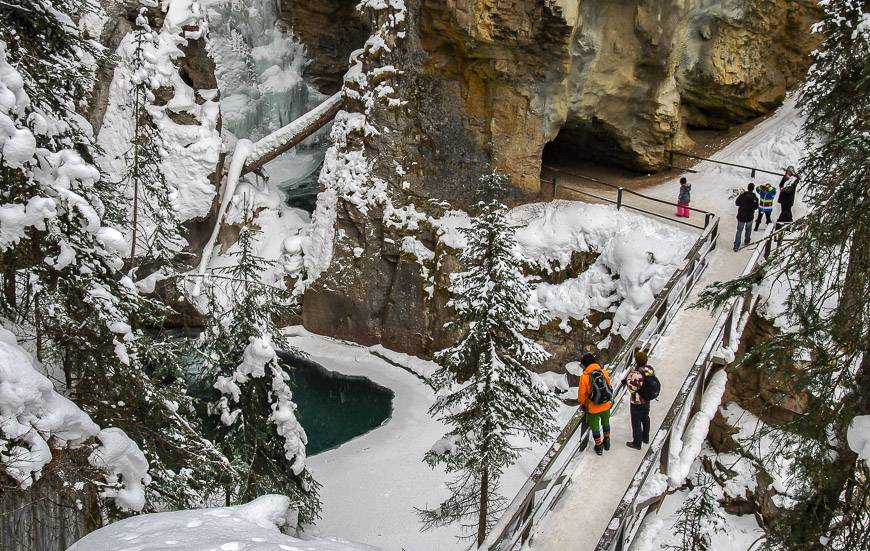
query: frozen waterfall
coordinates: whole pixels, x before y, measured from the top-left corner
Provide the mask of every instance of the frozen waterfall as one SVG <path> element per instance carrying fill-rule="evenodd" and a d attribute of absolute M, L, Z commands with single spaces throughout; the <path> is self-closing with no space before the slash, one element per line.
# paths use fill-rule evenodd
<path fill-rule="evenodd" d="M 209 12 L 211 45 L 210 51 L 216 63 L 216 74 L 220 90 L 224 130 L 238 139 L 256 140 L 289 123 L 327 99 L 305 80 L 303 73 L 307 62 L 303 45 L 298 42 L 286 24 L 279 20 L 274 0 L 211 0 L 207 2 Z M 282 190 L 290 205 L 312 210 L 317 187 L 317 174 L 324 155 L 328 131 L 326 127 L 289 152 L 269 163 L 265 169 L 271 186 Z"/>

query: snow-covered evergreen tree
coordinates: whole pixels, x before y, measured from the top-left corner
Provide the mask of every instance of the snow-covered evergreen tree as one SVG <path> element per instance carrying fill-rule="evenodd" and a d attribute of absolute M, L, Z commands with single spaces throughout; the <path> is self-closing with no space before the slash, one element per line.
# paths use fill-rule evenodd
<path fill-rule="evenodd" d="M 769 341 L 749 351 L 746 360 L 771 371 L 778 371 L 782 365 L 798 365 L 793 382 L 794 391 L 807 391 L 812 395 L 804 412 L 783 427 L 772 454 L 794 457 L 789 473 L 779 475 L 792 482 L 790 496 L 795 502 L 771 523 L 765 545 L 768 549 L 811 550 L 845 550 L 870 548 L 870 487 L 867 466 L 848 445 L 846 432 L 855 416 L 870 414 L 870 194 L 870 2 L 864 0 L 820 1 L 825 17 L 814 29 L 825 37 L 801 91 L 800 105 L 806 118 L 802 133 L 810 148 L 798 167 L 808 214 L 788 228 L 787 246 L 773 255 L 767 264 L 747 277 L 716 286 L 705 294 L 704 304 L 716 306 L 732 296 L 748 291 L 763 278 L 782 281 L 788 289 L 783 316 L 789 326 Z"/>
<path fill-rule="evenodd" d="M 158 269 L 167 272 L 186 242 L 181 236 L 182 228 L 171 199 L 177 192 L 164 175 L 160 165 L 163 141 L 148 110 L 155 98 L 151 84 L 156 68 L 151 60 L 154 55 L 156 37 L 149 24 L 146 7 L 141 7 L 135 22 L 133 48 L 129 67 L 133 81 L 132 101 L 133 133 L 127 160 L 126 184 L 132 188 L 130 265 L 136 266 L 138 255 Z"/>
<path fill-rule="evenodd" d="M 224 482 L 226 504 L 244 503 L 261 495 L 272 493 L 287 495 L 298 512 L 300 525 L 314 522 L 319 515 L 318 485 L 305 466 L 307 437 L 295 414 L 296 408 L 289 385 L 290 374 L 286 365 L 280 362 L 276 351 L 293 351 L 276 323 L 293 314 L 294 298 L 286 289 L 261 281 L 262 274 L 274 263 L 256 255 L 256 234 L 250 210 L 246 210 L 245 218 L 235 250 L 230 255 L 236 263 L 209 276 L 214 283 L 210 288 L 212 310 L 208 327 L 201 337 L 200 347 L 204 360 L 200 377 L 217 391 L 217 398 L 209 406 L 212 436 L 235 467 L 235 476 Z"/>
<path fill-rule="evenodd" d="M 436 508 L 419 511 L 425 528 L 464 521 L 463 528 L 480 545 L 503 507 L 504 498 L 499 495 L 499 480 L 505 469 L 517 460 L 520 452 L 515 442 L 521 437 L 535 443 L 545 441 L 555 428 L 553 417 L 556 402 L 548 390 L 528 368 L 544 361 L 549 354 L 522 333 L 539 314 L 530 307 L 530 289 L 521 272 L 514 234 L 507 215 L 507 208 L 496 199 L 505 188 L 506 177 L 494 174 L 480 178 L 481 199 L 477 206 L 479 213 L 470 228 L 461 230 L 468 242 L 458 257 L 464 270 L 451 275 L 449 304 L 456 316 L 447 326 L 467 332 L 454 345 L 437 353 L 435 358 L 440 366 L 431 379 L 440 396 L 429 412 L 449 425 L 452 430 L 424 457 L 429 466 L 443 465 L 454 478 L 447 483 L 451 496 Z"/>
<path fill-rule="evenodd" d="M 663 549 L 678 551 L 713 551 L 712 535 L 725 531 L 724 520 L 712 491 L 714 482 L 708 474 L 701 470 L 696 479 L 696 483 L 682 503 L 676 514 L 677 520 L 670 533 L 676 535 L 679 543 L 675 545 L 665 545 Z"/>
<path fill-rule="evenodd" d="M 163 305 L 145 298 L 124 270 L 125 239 L 112 224 L 120 221 L 117 213 L 124 212 L 116 186 L 107 183 L 92 162 L 96 152 L 91 127 L 76 110 L 83 105 L 94 83 L 93 70 L 107 52 L 81 32 L 74 22 L 99 15 L 99 6 L 88 0 L 11 0 L 0 3 L 0 182 L 0 285 L 0 318 L 36 356 L 48 372 L 60 375 L 59 387 L 100 425 L 120 427 L 143 449 L 151 466 L 153 483 L 149 487 L 149 506 L 190 507 L 205 501 L 218 473 L 228 470 L 230 464 L 201 434 L 177 361 L 170 357 L 161 328 L 165 312 Z"/>

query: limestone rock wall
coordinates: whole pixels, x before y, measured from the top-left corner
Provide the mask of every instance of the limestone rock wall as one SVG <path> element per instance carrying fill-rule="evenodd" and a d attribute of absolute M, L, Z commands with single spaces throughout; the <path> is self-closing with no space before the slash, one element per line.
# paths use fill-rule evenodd
<path fill-rule="evenodd" d="M 395 56 L 401 61 L 415 110 L 407 115 L 406 127 L 415 129 L 425 193 L 456 198 L 457 180 L 472 180 L 486 163 L 512 176 L 520 199 L 537 195 L 542 149 L 550 141 L 553 154 L 610 162 L 639 170 L 659 169 L 664 166 L 666 149 L 689 147 L 686 127 L 726 128 L 773 110 L 804 73 L 818 39 L 808 31 L 818 12 L 813 0 L 582 0 L 420 0 L 407 3 L 407 35 Z M 313 54 L 316 66 L 325 63 L 331 73 L 339 73 L 343 56 L 365 26 L 341 0 L 281 0 L 286 12 L 293 13 L 294 29 Z M 325 13 L 333 22 L 328 28 L 320 24 Z M 332 44 L 338 34 L 343 44 Z"/>
<path fill-rule="evenodd" d="M 390 211 L 412 207 L 428 216 L 472 205 L 475 182 L 482 173 L 495 169 L 512 176 L 515 191 L 506 203 L 524 202 L 539 198 L 541 158 L 546 144 L 571 158 L 588 157 L 642 170 L 658 168 L 665 162 L 665 150 L 690 146 L 687 125 L 718 127 L 739 122 L 772 109 L 807 66 L 814 38 L 807 38 L 815 7 L 811 0 L 582 0 L 418 0 L 402 3 L 400 23 L 384 41 L 366 42 L 362 71 L 365 77 L 344 87 L 353 93 L 345 108 L 357 118 L 351 133 L 341 136 L 337 156 L 364 155 L 366 171 L 349 177 L 336 169 L 325 169 L 320 181 L 338 194 L 335 210 L 335 237 L 328 269 L 305 290 L 304 324 L 313 330 L 366 343 L 378 342 L 407 352 L 428 354 L 446 339 L 439 330 L 447 314 L 425 290 L 433 270 L 402 250 L 403 239 L 412 238 L 440 258 L 437 230 L 424 221 L 411 228 L 390 223 Z M 379 29 L 384 15 L 373 15 L 370 2 L 361 23 L 335 22 L 330 32 L 309 24 L 295 30 L 317 60 L 318 42 L 325 33 L 351 35 L 347 28 Z M 570 339 L 547 329 L 540 336 L 561 362 L 576 349 L 598 341 L 577 331 Z M 346 13 L 340 0 L 282 0 L 282 6 L 297 13 Z M 390 199 L 361 206 L 360 186 Z M 363 102 L 363 80 L 370 95 Z M 391 0 L 379 3 L 396 9 Z"/>
<path fill-rule="evenodd" d="M 306 46 L 306 53 L 312 61 L 305 71 L 323 94 L 334 94 L 341 86 L 343 76 L 348 67 L 348 60 L 351 52 L 361 47 L 371 32 L 368 21 L 358 15 L 356 10 L 357 0 L 276 0 L 279 17 Z"/>
<path fill-rule="evenodd" d="M 685 47 L 680 59 L 676 76 L 688 124 L 701 127 L 724 128 L 771 111 L 781 103 L 786 92 L 800 81 L 809 66 L 809 54 L 818 44 L 820 37 L 808 31 L 820 17 L 816 3 L 804 0 L 784 1 L 780 0 L 722 1 L 704 0 L 698 9 L 690 13 Z"/>

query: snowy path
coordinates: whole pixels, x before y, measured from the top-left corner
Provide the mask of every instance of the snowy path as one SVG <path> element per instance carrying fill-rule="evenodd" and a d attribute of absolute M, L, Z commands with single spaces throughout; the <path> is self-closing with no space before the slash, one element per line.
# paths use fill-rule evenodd
<path fill-rule="evenodd" d="M 742 187 L 750 180 L 748 172 L 703 162 L 695 167 L 701 173 L 687 175 L 693 186 L 692 206 L 721 214 L 718 248 L 709 257 L 710 263 L 705 273 L 663 336 L 650 359 L 662 383 L 661 396 L 651 407 L 651 430 L 657 431 L 715 321 L 710 312 L 689 308 L 701 290 L 710 283 L 729 279 L 739 274 L 751 256 L 752 247 L 733 253 L 732 248 L 736 224 L 732 189 Z M 631 435 L 627 402 L 614 411 L 612 422 L 612 448 L 601 457 L 596 456 L 591 447 L 578 459 L 570 478 L 570 484 L 560 500 L 534 530 L 529 548 L 535 551 L 563 550 L 569 546 L 574 551 L 592 550 L 596 546 L 625 490 L 640 464 L 645 450 L 637 451 L 624 445 Z M 773 169 L 796 163 L 803 149 L 796 139 L 800 121 L 793 103 L 789 102 L 774 115 L 715 155 L 715 159 Z M 644 191 L 647 195 L 672 200 L 676 197 L 679 184 L 676 179 Z M 754 180 L 778 184 L 774 176 Z M 795 215 L 801 215 L 801 208 L 796 204 Z M 774 221 L 778 215 L 778 208 L 774 213 Z"/>

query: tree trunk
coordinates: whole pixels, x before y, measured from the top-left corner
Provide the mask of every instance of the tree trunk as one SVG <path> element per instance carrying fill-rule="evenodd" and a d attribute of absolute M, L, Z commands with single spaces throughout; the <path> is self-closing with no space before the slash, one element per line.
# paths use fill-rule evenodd
<path fill-rule="evenodd" d="M 489 485 L 489 479 L 488 466 L 484 465 L 481 476 L 481 485 L 478 527 L 477 542 L 478 546 L 482 545 L 485 539 L 487 530 L 488 499 Z"/>

